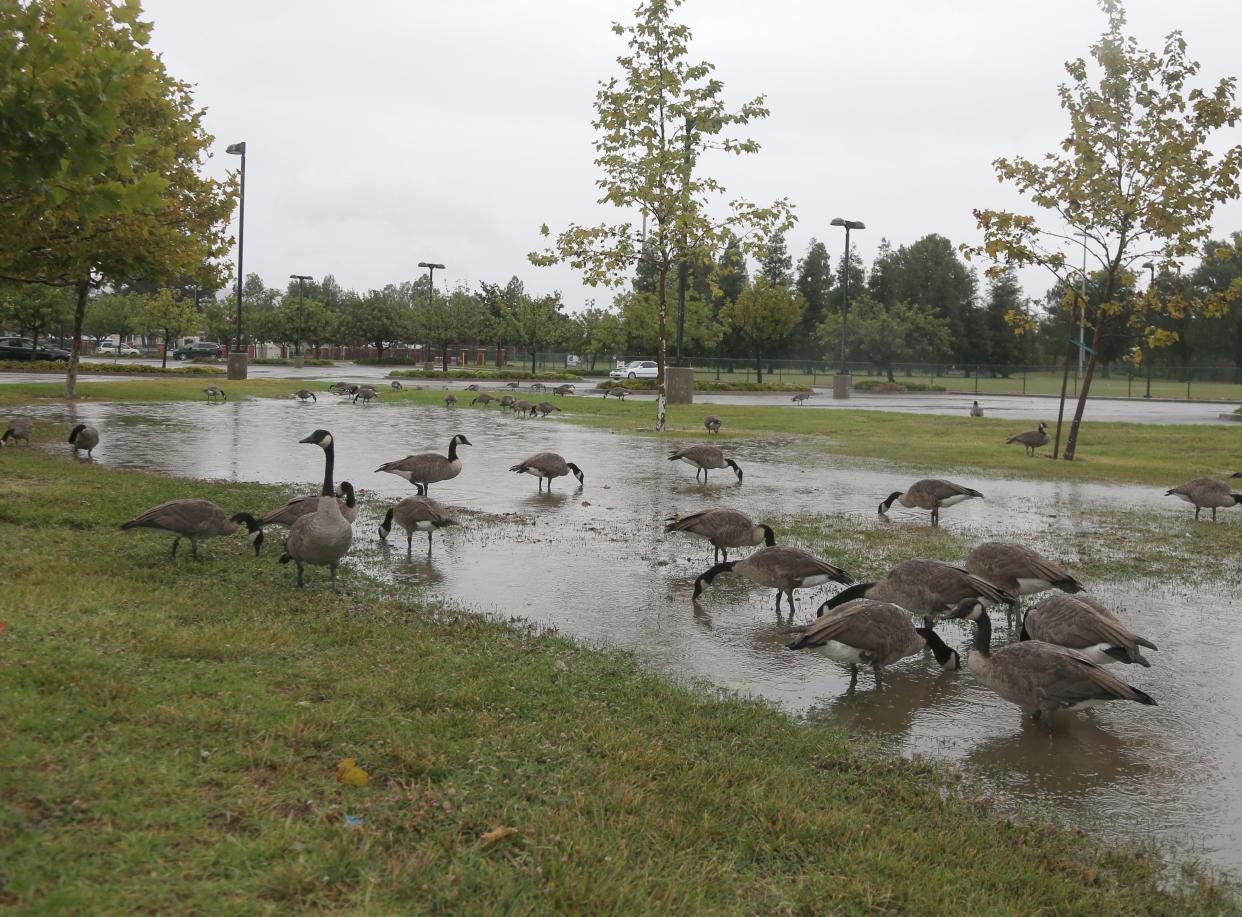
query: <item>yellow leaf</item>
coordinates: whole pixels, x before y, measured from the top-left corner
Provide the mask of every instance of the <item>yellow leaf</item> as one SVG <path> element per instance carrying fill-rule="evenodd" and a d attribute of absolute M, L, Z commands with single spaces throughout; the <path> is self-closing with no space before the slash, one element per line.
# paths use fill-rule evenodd
<path fill-rule="evenodd" d="M 339 762 L 336 769 L 337 777 L 340 782 L 353 786 L 364 786 L 369 782 L 370 776 L 367 772 L 358 766 L 354 758 L 346 758 Z"/>
<path fill-rule="evenodd" d="M 506 826 L 502 826 L 487 832 L 482 835 L 480 839 L 483 846 L 489 846 L 501 840 L 517 834 L 517 828 Z"/>

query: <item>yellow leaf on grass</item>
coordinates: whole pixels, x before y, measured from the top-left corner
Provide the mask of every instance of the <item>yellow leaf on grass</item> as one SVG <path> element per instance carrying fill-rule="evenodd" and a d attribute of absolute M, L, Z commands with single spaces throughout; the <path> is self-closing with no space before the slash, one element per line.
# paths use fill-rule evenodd
<path fill-rule="evenodd" d="M 517 834 L 517 829 L 509 826 L 502 826 L 487 832 L 482 835 L 480 840 L 484 846 L 488 846 L 513 835 Z"/>
<path fill-rule="evenodd" d="M 340 782 L 353 786 L 364 786 L 369 782 L 370 776 L 367 772 L 358 766 L 355 758 L 346 758 L 339 762 L 336 769 L 337 777 Z"/>

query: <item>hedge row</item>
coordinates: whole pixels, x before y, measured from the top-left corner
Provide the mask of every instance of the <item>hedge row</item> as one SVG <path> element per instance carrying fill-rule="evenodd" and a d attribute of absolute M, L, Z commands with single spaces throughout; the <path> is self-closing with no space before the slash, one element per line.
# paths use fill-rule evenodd
<path fill-rule="evenodd" d="M 202 366 L 180 367 L 162 367 L 143 364 L 124 364 L 81 362 L 78 368 L 80 373 L 133 375 L 138 374 L 195 375 L 217 375 L 226 372 L 221 368 Z M 67 361 L 0 361 L 0 371 L 8 371 L 63 374 L 67 371 Z"/>

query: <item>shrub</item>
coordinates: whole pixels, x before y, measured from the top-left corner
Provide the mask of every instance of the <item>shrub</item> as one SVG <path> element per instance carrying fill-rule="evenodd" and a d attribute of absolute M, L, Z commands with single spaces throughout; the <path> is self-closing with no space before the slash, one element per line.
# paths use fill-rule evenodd
<path fill-rule="evenodd" d="M 858 391 L 895 392 L 943 392 L 947 390 L 944 386 L 916 382 L 890 383 L 885 380 L 868 379 L 854 383 L 853 388 Z"/>
<path fill-rule="evenodd" d="M 292 366 L 295 362 L 290 358 L 278 358 L 259 357 L 253 358 L 249 361 L 252 365 L 275 365 Z M 327 359 L 318 359 L 307 357 L 305 360 L 305 366 L 336 366 L 335 361 Z"/>
<path fill-rule="evenodd" d="M 219 375 L 225 372 L 222 368 L 204 366 L 182 367 L 162 367 L 143 364 L 124 364 L 80 362 L 78 371 L 82 373 L 131 375 L 138 374 L 196 375 Z M 64 374 L 67 369 L 67 362 L 59 361 L 0 361 L 0 371 L 9 371 Z"/>
<path fill-rule="evenodd" d="M 696 379 L 693 386 L 696 391 L 737 392 L 812 392 L 811 386 L 791 383 L 773 383 L 700 381 Z M 643 390 L 654 390 L 656 386 L 655 380 L 644 379 L 640 380 L 604 381 L 597 384 L 595 389 L 603 391 L 615 388 L 623 388 L 634 391 Z"/>
<path fill-rule="evenodd" d="M 578 381 L 584 374 L 580 371 L 570 370 L 532 374 L 526 371 L 516 370 L 451 370 L 444 372 L 437 370 L 410 369 L 408 370 L 394 370 L 388 373 L 388 377 L 411 378 L 500 380 L 555 380 Z"/>

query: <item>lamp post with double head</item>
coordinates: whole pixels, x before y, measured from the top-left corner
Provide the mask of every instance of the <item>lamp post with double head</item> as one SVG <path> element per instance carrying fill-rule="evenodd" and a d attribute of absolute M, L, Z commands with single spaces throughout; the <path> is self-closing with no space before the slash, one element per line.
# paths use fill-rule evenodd
<path fill-rule="evenodd" d="M 444 270 L 446 265 L 439 263 L 423 262 L 419 262 L 418 267 L 428 268 L 428 303 L 430 308 L 434 299 L 434 271 L 437 269 Z M 443 362 L 443 368 L 447 370 L 448 355 L 446 350 L 442 356 Z"/>
<path fill-rule="evenodd" d="M 845 250 L 842 268 L 842 330 L 840 360 L 840 371 L 834 387 L 834 398 L 848 397 L 848 373 L 847 356 L 849 297 L 850 230 L 861 230 L 866 228 L 863 222 L 834 217 L 830 225 L 843 227 L 845 231 Z"/>
<path fill-rule="evenodd" d="M 226 153 L 241 156 L 240 180 L 238 251 L 238 271 L 236 291 L 236 335 L 233 351 L 228 358 L 228 378 L 241 380 L 247 378 L 247 361 L 246 354 L 242 347 L 242 303 L 244 276 L 243 262 L 244 244 L 244 211 L 246 160 L 246 142 L 237 142 L 226 147 Z"/>

